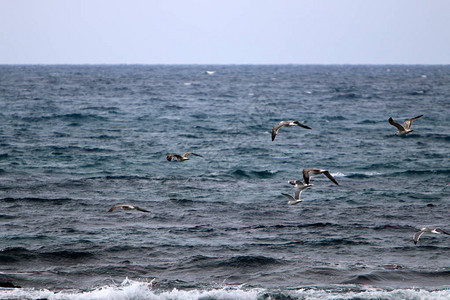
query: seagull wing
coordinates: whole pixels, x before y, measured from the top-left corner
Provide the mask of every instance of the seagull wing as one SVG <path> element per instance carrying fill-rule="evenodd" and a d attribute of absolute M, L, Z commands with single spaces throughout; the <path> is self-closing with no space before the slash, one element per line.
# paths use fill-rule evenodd
<path fill-rule="evenodd" d="M 112 212 L 116 209 L 122 207 L 122 205 L 116 205 L 112 207 L 108 210 L 108 212 Z"/>
<path fill-rule="evenodd" d="M 391 116 L 389 119 L 389 123 L 394 126 L 398 128 L 399 131 L 405 131 L 405 128 L 401 125 L 393 120 Z"/>
<path fill-rule="evenodd" d="M 310 182 L 310 177 L 309 173 L 313 170 L 315 169 L 307 168 L 309 169 L 303 169 L 303 176 L 304 182 L 305 184 L 309 184 Z"/>
<path fill-rule="evenodd" d="M 296 200 L 300 200 L 300 196 L 303 190 L 307 189 L 309 187 L 304 187 L 297 189 L 295 192 L 294 199 Z"/>
<path fill-rule="evenodd" d="M 436 231 L 442 234 L 450 235 L 450 232 L 448 232 L 440 228 L 436 228 Z"/>
<path fill-rule="evenodd" d="M 414 244 L 417 244 L 418 241 L 421 236 L 425 231 L 423 230 L 421 230 L 417 232 L 414 236 Z"/>
<path fill-rule="evenodd" d="M 185 152 L 187 153 L 183 154 L 183 157 L 187 157 L 188 155 L 192 155 L 202 157 L 204 156 L 191 152 Z"/>
<path fill-rule="evenodd" d="M 282 195 L 293 201 L 297 200 L 296 199 L 290 195 L 289 194 L 281 193 Z"/>
<path fill-rule="evenodd" d="M 286 125 L 288 123 L 285 121 L 281 121 L 281 122 L 273 127 L 272 132 L 272 140 L 273 142 L 280 128 Z"/>
<path fill-rule="evenodd" d="M 134 208 L 135 209 L 142 212 L 150 213 L 150 211 L 143 209 L 137 206 L 133 206 Z"/>
<path fill-rule="evenodd" d="M 312 129 L 310 127 L 303 124 L 297 121 L 292 122 L 299 126 L 307 129 Z"/>
<path fill-rule="evenodd" d="M 337 181 L 335 179 L 329 172 L 330 171 L 323 171 L 322 173 L 327 177 L 334 183 L 337 185 L 339 185 Z"/>
<path fill-rule="evenodd" d="M 417 119 L 423 116 L 424 115 L 420 115 L 418 116 L 405 121 L 403 127 L 406 129 L 410 129 L 411 125 L 412 125 L 412 121 Z"/>

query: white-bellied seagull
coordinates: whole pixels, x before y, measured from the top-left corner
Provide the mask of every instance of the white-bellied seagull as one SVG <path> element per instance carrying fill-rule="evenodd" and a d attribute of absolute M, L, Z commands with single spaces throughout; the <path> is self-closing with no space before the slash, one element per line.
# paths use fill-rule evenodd
<path fill-rule="evenodd" d="M 414 240 L 414 244 L 416 244 L 423 233 L 428 233 L 443 234 L 450 235 L 450 232 L 448 232 L 438 227 L 430 227 L 432 228 L 427 227 L 423 227 L 416 233 L 415 234 L 413 240 Z"/>
<path fill-rule="evenodd" d="M 302 192 L 302 191 L 309 188 L 308 186 L 304 186 L 297 189 L 294 194 L 294 197 L 290 195 L 285 193 L 281 193 L 281 194 L 289 199 L 287 203 L 287 204 L 292 205 L 298 204 L 298 203 L 302 202 L 302 198 L 301 200 L 300 196 Z"/>
<path fill-rule="evenodd" d="M 116 209 L 131 210 L 137 210 L 143 212 L 150 213 L 150 211 L 146 210 L 134 205 L 124 204 L 120 204 L 112 207 L 108 210 L 108 212 L 112 212 Z"/>
<path fill-rule="evenodd" d="M 191 152 L 187 152 L 182 155 L 170 154 L 166 155 L 166 159 L 171 162 L 174 157 L 178 162 L 186 161 L 184 160 L 189 160 L 188 156 L 192 154 L 193 155 L 201 157 L 203 157 L 204 156 Z"/>
<path fill-rule="evenodd" d="M 285 127 L 298 126 L 308 129 L 312 129 L 311 128 L 297 121 L 291 120 L 289 121 L 282 121 L 278 123 L 280 124 L 275 125 L 272 130 L 272 141 L 274 141 L 278 132 L 281 127 Z"/>
<path fill-rule="evenodd" d="M 394 121 L 392 117 L 389 118 L 389 123 L 397 128 L 399 130 L 395 133 L 398 135 L 405 135 L 415 131 L 410 129 L 413 121 L 417 119 L 422 117 L 424 115 L 419 115 L 419 116 L 406 120 L 403 124 L 403 126 L 400 124 Z"/>

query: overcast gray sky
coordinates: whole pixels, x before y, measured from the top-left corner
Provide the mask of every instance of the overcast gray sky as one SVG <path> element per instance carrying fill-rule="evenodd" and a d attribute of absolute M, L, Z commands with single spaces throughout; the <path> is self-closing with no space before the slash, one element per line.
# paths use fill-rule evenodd
<path fill-rule="evenodd" d="M 450 64 L 450 0 L 266 0 L 141 0 L 0 0 L 0 64 L 182 64 L 416 64 Z"/>

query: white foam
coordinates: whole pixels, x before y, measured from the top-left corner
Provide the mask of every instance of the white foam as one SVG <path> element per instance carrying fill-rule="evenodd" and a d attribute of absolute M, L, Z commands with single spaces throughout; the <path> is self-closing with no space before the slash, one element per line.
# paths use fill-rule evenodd
<path fill-rule="evenodd" d="M 270 299 L 271 291 L 258 288 L 246 288 L 242 286 L 236 286 L 219 288 L 204 290 L 183 290 L 173 289 L 169 291 L 154 291 L 152 288 L 152 282 L 146 282 L 130 280 L 127 279 L 119 285 L 101 287 L 91 291 L 84 292 L 68 291 L 54 292 L 47 290 L 23 289 L 0 289 L 0 299 L 32 299 L 45 298 L 51 300 L 101 300 L 105 299 L 112 300 L 138 300 L 143 299 L 158 300 L 181 299 L 179 300 L 206 299 L 231 300 L 231 299 L 254 300 L 260 299 L 265 294 L 264 299 Z M 437 290 L 413 289 L 415 288 L 389 290 L 374 288 L 358 288 L 351 290 L 356 286 L 343 287 L 323 288 L 306 288 L 272 291 L 276 294 L 283 294 L 294 298 L 305 299 L 381 299 L 404 299 L 439 300 L 450 299 L 450 288 Z"/>
<path fill-rule="evenodd" d="M 337 173 L 329 173 L 334 177 L 345 177 L 346 175 L 344 173 L 340 172 L 335 172 Z"/>

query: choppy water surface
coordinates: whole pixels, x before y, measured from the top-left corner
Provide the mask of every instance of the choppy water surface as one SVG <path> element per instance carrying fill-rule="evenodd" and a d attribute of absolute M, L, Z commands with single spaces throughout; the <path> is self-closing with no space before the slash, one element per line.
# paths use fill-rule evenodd
<path fill-rule="evenodd" d="M 450 296 L 450 236 L 424 234 L 416 246 L 411 237 L 422 226 L 436 225 L 450 230 L 449 144 L 450 66 L 200 66 L 0 66 L 0 204 L 0 281 L 21 285 L 21 289 L 0 289 L 0 298 L 20 298 L 87 299 L 98 297 L 123 299 L 170 298 L 244 299 L 293 298 L 364 298 L 445 299 Z M 337 186 L 323 176 L 312 177 L 313 188 L 302 192 L 303 203 L 289 207 L 281 193 L 295 193 L 286 181 L 301 178 L 301 170 L 308 167 L 327 168 L 341 185 Z M 404 137 L 395 136 L 396 129 L 387 122 L 389 116 L 400 122 L 421 114 L 425 115 L 413 123 L 414 132 Z M 271 129 L 279 120 L 298 120 L 313 129 L 281 128 L 275 141 L 271 142 Z M 183 154 L 187 150 L 203 155 L 182 163 L 168 162 L 164 157 L 169 153 Z M 106 212 L 113 204 L 130 203 L 152 211 L 148 214 L 135 211 Z"/>

